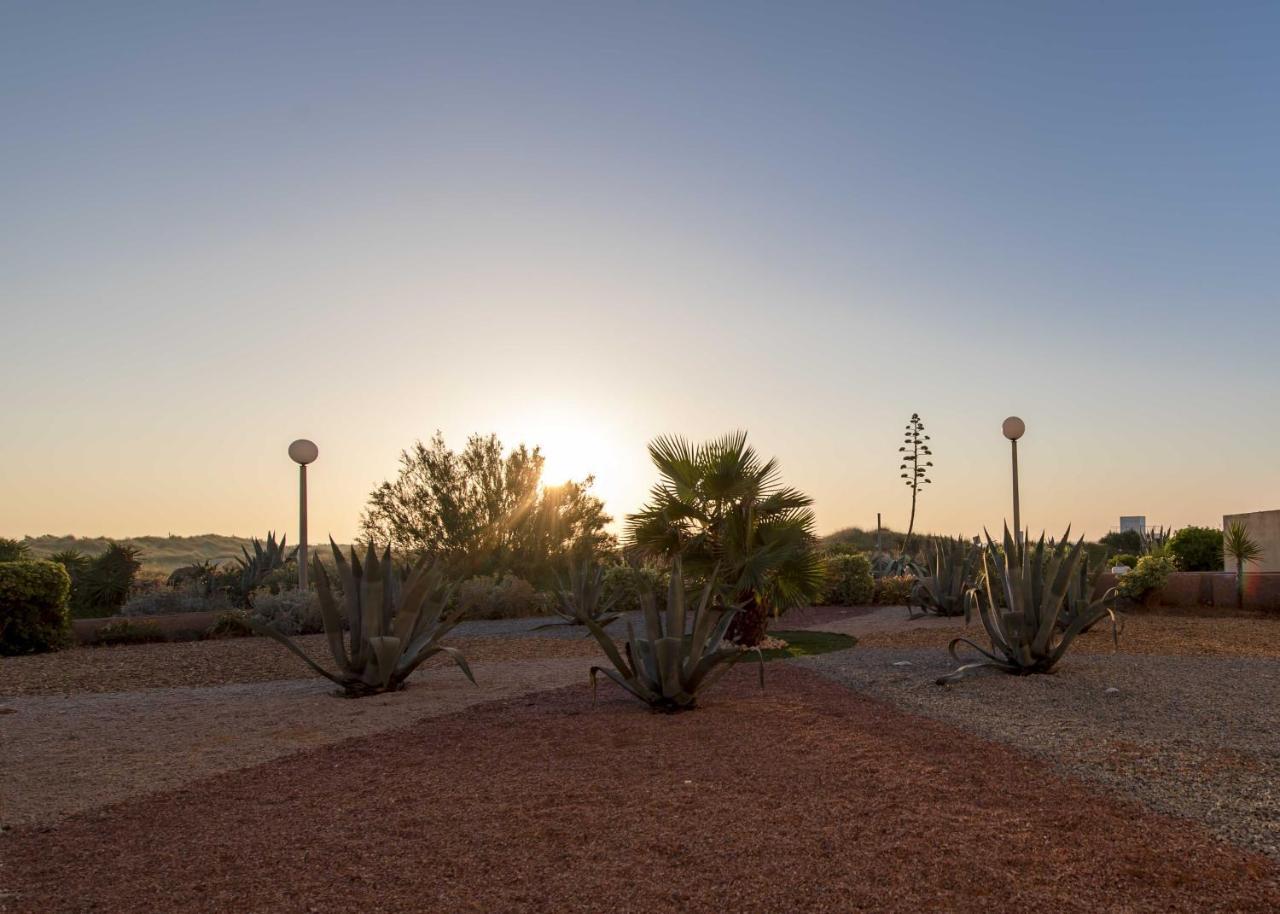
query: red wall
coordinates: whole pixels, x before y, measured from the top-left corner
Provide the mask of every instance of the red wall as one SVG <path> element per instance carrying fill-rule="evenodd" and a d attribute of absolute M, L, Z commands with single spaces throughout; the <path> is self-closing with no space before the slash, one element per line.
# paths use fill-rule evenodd
<path fill-rule="evenodd" d="M 1143 604 L 1153 607 L 1161 606 L 1191 608 L 1201 607 L 1234 610 L 1236 606 L 1236 575 L 1229 572 L 1175 572 L 1170 577 L 1166 585 L 1146 600 Z M 1244 609 L 1280 614 L 1280 573 L 1246 573 Z M 1106 572 L 1098 584 L 1103 589 L 1114 586 L 1116 577 Z"/>

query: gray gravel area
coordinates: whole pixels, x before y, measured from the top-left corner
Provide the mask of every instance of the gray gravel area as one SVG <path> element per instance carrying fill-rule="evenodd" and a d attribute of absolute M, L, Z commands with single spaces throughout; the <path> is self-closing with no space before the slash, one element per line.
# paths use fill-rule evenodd
<path fill-rule="evenodd" d="M 1054 675 L 1018 677 L 985 670 L 947 687 L 935 685 L 936 677 L 955 668 L 949 657 L 939 650 L 856 649 L 793 661 L 897 706 L 954 725 L 1048 759 L 1063 772 L 1130 793 L 1159 811 L 1198 820 L 1227 840 L 1280 859 L 1280 665 L 1273 659 L 1253 658 L 1135 655 L 1077 656 L 1066 659 Z"/>

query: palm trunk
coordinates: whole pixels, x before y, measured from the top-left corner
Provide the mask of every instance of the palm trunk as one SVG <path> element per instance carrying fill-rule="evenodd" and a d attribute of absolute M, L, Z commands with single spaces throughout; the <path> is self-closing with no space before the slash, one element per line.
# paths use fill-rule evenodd
<path fill-rule="evenodd" d="M 727 634 L 728 639 L 736 644 L 752 647 L 763 641 L 766 635 L 769 615 L 767 608 L 752 595 L 747 597 L 745 605 L 735 616 Z"/>
<path fill-rule="evenodd" d="M 1244 605 L 1244 592 L 1245 588 L 1244 583 L 1244 565 L 1243 560 L 1238 560 L 1236 578 L 1237 576 L 1237 609 L 1243 609 Z"/>

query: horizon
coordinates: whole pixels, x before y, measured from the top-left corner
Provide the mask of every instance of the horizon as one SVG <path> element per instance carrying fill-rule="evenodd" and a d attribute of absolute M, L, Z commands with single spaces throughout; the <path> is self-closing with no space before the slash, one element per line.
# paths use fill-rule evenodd
<path fill-rule="evenodd" d="M 702 441 L 741 427 L 761 454 L 779 458 L 785 482 L 814 497 L 818 532 L 905 525 L 910 500 L 896 473 L 899 430 L 918 411 L 934 440 L 936 476 L 921 500 L 917 527 L 939 534 L 998 529 L 1011 510 L 1005 415 L 1027 420 L 1019 450 L 1024 528 L 1100 537 L 1132 513 L 1157 526 L 1207 525 L 1276 503 L 1278 432 L 1256 417 L 1280 377 L 1270 349 L 1280 330 L 1280 127 L 1273 115 L 1280 7 L 1074 4 L 1067 11 L 998 3 L 928 9 L 883 3 L 770 7 L 495 3 L 459 6 L 279 4 L 268 9 L 137 4 L 71 15 L 39 4 L 0 11 L 0 108 L 6 117 L 0 298 L 7 302 L 0 379 L 9 394 L 0 446 L 0 535 L 262 535 L 270 528 L 297 538 L 296 471 L 284 450 L 294 437 L 314 439 L 321 455 L 310 471 L 311 541 L 351 542 L 371 488 L 395 474 L 399 452 L 440 429 L 454 450 L 473 432 L 543 447 L 549 484 L 594 474 L 616 533 L 656 479 L 644 446 L 660 433 Z"/>

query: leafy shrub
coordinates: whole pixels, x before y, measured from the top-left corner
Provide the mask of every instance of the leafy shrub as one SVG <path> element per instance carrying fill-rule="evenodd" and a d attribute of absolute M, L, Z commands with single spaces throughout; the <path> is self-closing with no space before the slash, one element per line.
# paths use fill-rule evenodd
<path fill-rule="evenodd" d="M 1139 554 L 1143 552 L 1143 543 L 1141 534 L 1136 530 L 1113 531 L 1100 538 L 1099 542 L 1115 552 L 1126 554 Z"/>
<path fill-rule="evenodd" d="M 260 593 L 255 599 L 249 618 L 254 622 L 273 627 L 285 635 L 294 636 L 324 632 L 324 622 L 318 597 L 313 591 L 294 589 L 271 593 Z"/>
<path fill-rule="evenodd" d="M 1169 539 L 1168 546 L 1178 570 L 1185 571 L 1221 571 L 1223 567 L 1223 532 L 1213 528 L 1190 526 L 1181 529 Z"/>
<path fill-rule="evenodd" d="M 102 646 L 111 646 L 166 641 L 166 637 L 157 624 L 149 621 L 136 622 L 126 619 L 119 619 L 107 623 L 97 630 L 93 639 L 94 644 Z"/>
<path fill-rule="evenodd" d="M 168 587 L 137 589 L 120 611 L 123 616 L 148 616 L 224 610 L 230 606 L 225 593 L 217 592 L 207 595 L 199 581 L 176 590 Z"/>
<path fill-rule="evenodd" d="M 212 639 L 218 639 L 253 636 L 254 632 L 245 613 L 241 611 L 228 610 L 217 617 L 206 633 L 206 637 Z"/>
<path fill-rule="evenodd" d="M 46 561 L 18 561 L 0 563 L 0 655 L 28 654 L 54 650 L 67 644 L 70 639 L 70 622 L 68 610 L 70 580 L 64 568 L 55 563 Z"/>
<path fill-rule="evenodd" d="M 1111 566 L 1114 567 L 1123 565 L 1131 569 L 1136 567 L 1139 558 L 1135 555 L 1129 554 L 1121 554 L 1113 557 L 1110 561 Z"/>
<path fill-rule="evenodd" d="M 658 608 L 665 609 L 669 582 L 669 573 L 658 565 L 648 563 L 635 566 L 627 564 L 610 566 L 606 568 L 604 577 L 602 599 L 618 611 L 633 611 L 639 608 L 643 595 L 651 593 L 657 602 Z"/>
<path fill-rule="evenodd" d="M 455 604 L 469 618 L 490 619 L 515 618 L 548 614 L 550 610 L 550 597 L 536 591 L 530 583 L 512 574 L 501 578 L 493 575 L 479 575 L 466 580 L 458 587 L 454 597 Z"/>
<path fill-rule="evenodd" d="M 828 605 L 851 606 L 866 605 L 872 601 L 875 591 L 875 582 L 872 575 L 871 561 L 867 555 L 862 553 L 847 553 L 827 556 L 826 562 L 826 587 L 823 602 Z"/>
<path fill-rule="evenodd" d="M 1117 593 L 1121 596 L 1136 601 L 1140 600 L 1149 593 L 1164 586 L 1174 569 L 1174 562 L 1170 558 L 1161 556 L 1142 556 L 1132 571 L 1120 577 L 1116 587 Z"/>
<path fill-rule="evenodd" d="M 906 605 L 910 603 L 917 580 L 913 575 L 894 575 L 879 578 L 875 580 L 873 602 L 879 605 Z"/>
<path fill-rule="evenodd" d="M 26 543 L 15 539 L 0 537 L 0 563 L 26 561 L 30 560 L 29 548 Z"/>

